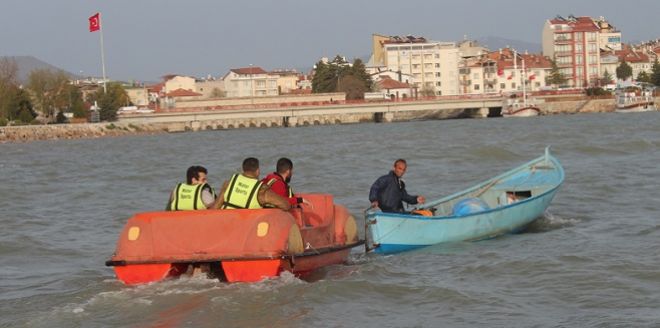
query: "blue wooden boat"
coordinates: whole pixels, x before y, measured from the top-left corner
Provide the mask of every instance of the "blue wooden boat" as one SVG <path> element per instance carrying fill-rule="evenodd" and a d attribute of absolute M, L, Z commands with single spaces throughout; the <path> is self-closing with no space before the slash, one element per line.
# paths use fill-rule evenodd
<path fill-rule="evenodd" d="M 564 179 L 564 171 L 559 161 L 552 155 L 547 147 L 544 155 L 531 161 L 468 189 L 440 199 L 427 203 L 417 208 L 426 210 L 427 216 L 411 214 L 386 213 L 369 209 L 365 213 L 366 250 L 386 254 L 400 252 L 440 243 L 483 240 L 519 231 L 542 215 L 552 200 Z"/>

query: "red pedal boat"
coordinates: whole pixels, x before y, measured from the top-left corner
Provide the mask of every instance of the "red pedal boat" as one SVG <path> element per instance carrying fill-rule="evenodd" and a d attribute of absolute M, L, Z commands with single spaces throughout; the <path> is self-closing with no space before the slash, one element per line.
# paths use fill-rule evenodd
<path fill-rule="evenodd" d="M 114 255 L 106 262 L 106 266 L 113 266 L 118 279 L 126 284 L 140 284 L 154 282 L 186 273 L 192 267 L 206 264 L 214 275 L 227 282 L 252 282 L 279 275 L 282 271 L 290 271 L 299 277 L 322 267 L 346 262 L 351 248 L 364 243 L 359 239 L 355 219 L 344 206 L 334 204 L 332 196 L 327 194 L 302 194 L 311 204 L 285 211 L 273 209 L 216 210 L 139 213 L 128 220 L 120 235 Z"/>

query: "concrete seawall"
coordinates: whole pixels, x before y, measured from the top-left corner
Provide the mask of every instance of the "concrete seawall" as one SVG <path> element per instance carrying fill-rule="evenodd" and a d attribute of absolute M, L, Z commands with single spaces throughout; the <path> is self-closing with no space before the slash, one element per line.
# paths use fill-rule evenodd
<path fill-rule="evenodd" d="M 269 127 L 290 127 L 316 125 L 345 124 L 368 122 L 387 122 L 497 116 L 501 110 L 501 99 L 494 98 L 485 100 L 425 101 L 352 105 L 337 105 L 281 109 L 237 110 L 228 110 L 187 113 L 169 113 L 150 115 L 137 115 L 120 117 L 119 121 L 111 123 L 42 125 L 0 127 L 0 143 L 13 142 L 24 142 L 38 140 L 71 139 L 158 133 L 243 128 L 250 127 L 264 128 Z M 537 104 L 544 115 L 602 112 L 610 112 L 614 110 L 613 99 L 592 99 L 576 97 L 573 99 L 539 99 Z M 660 98 L 656 98 L 656 104 L 660 104 Z"/>

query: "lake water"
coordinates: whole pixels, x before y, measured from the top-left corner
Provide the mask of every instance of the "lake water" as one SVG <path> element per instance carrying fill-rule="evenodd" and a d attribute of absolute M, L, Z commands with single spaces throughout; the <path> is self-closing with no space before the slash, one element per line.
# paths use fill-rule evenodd
<path fill-rule="evenodd" d="M 475 119 L 289 128 L 252 129 L 0 145 L 0 326 L 5 327 L 498 327 L 659 327 L 660 319 L 660 113 L 564 115 L 522 119 Z M 238 169 L 243 158 L 254 155 L 262 161 L 262 175 L 272 170 L 280 155 L 293 159 L 295 172 L 292 184 L 298 192 L 330 192 L 362 222 L 362 212 L 368 205 L 368 189 L 376 177 L 387 173 L 396 157 L 407 158 L 409 165 L 406 180 L 409 191 L 432 199 L 451 194 L 541 155 L 548 144 L 565 167 L 566 179 L 545 216 L 523 233 L 480 242 L 442 245 L 390 256 L 365 255 L 362 248 L 354 249 L 348 264 L 328 267 L 305 282 L 290 275 L 253 284 L 228 284 L 200 277 L 186 278 L 130 288 L 119 283 L 104 262 L 111 255 L 123 224 L 133 213 L 164 208 L 169 193 L 191 164 L 207 166 L 211 183 L 216 187 Z"/>

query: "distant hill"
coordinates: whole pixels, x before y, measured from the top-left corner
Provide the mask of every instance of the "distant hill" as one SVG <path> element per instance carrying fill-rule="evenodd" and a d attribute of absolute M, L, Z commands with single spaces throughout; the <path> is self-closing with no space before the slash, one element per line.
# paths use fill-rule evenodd
<path fill-rule="evenodd" d="M 55 71 L 61 71 L 75 79 L 76 75 L 59 68 L 50 64 L 40 60 L 32 56 L 6 56 L 2 58 L 7 58 L 15 60 L 17 64 L 18 68 L 18 79 L 20 83 L 26 83 L 29 75 L 33 70 L 40 69 L 47 69 Z"/>
<path fill-rule="evenodd" d="M 542 48 L 541 44 L 534 43 L 517 40 L 508 39 L 499 37 L 492 36 L 488 36 L 477 39 L 477 42 L 493 51 L 503 48 L 510 47 L 520 52 L 528 51 L 530 53 L 538 53 L 542 52 Z"/>

